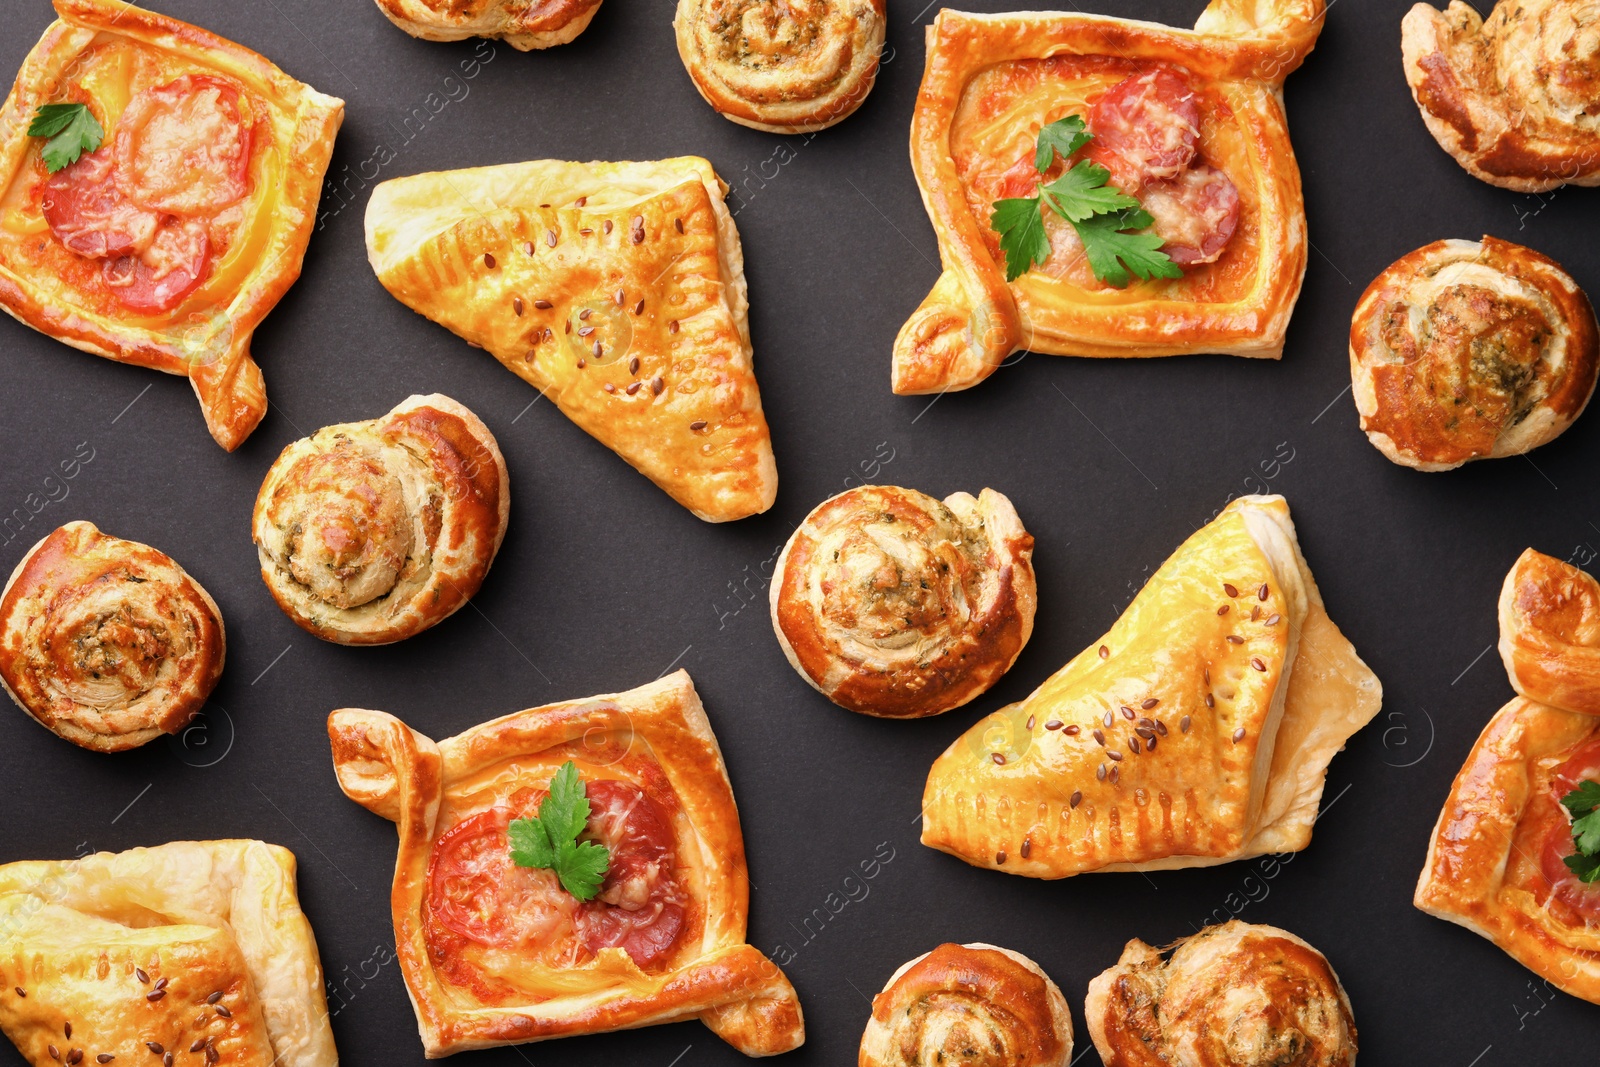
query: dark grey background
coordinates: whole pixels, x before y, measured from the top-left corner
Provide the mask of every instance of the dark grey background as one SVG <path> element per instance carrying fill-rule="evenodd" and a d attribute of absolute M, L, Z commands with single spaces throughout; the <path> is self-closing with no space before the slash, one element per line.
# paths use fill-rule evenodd
<path fill-rule="evenodd" d="M 361 192 L 314 236 L 301 279 L 255 337 L 273 409 L 235 455 L 211 442 L 187 382 L 83 355 L 7 320 L 0 321 L 0 515 L 22 506 L 80 446 L 94 457 L 0 554 L 5 572 L 50 528 L 78 517 L 168 551 L 204 583 L 223 608 L 230 644 L 227 671 L 199 729 L 117 758 L 83 752 L 0 708 L 1 862 L 208 837 L 257 837 L 292 847 L 334 998 L 338 1046 L 352 1066 L 421 1060 L 413 1019 L 391 951 L 392 826 L 341 797 L 330 769 L 324 717 L 340 705 L 387 709 L 436 738 L 521 707 L 633 687 L 678 664 L 692 672 L 722 744 L 741 808 L 753 886 L 750 941 L 770 953 L 787 944 L 809 1031 L 792 1064 L 851 1064 L 872 996 L 898 964 L 944 940 L 996 942 L 1035 957 L 1073 1002 L 1081 1049 L 1084 988 L 1133 936 L 1159 944 L 1229 915 L 1286 926 L 1325 951 L 1349 987 L 1367 1065 L 1558 1063 L 1592 1051 L 1598 1009 L 1551 990 L 1488 943 L 1411 908 L 1411 893 L 1444 792 L 1484 722 L 1512 694 L 1495 655 L 1494 599 L 1506 569 L 1527 545 L 1585 564 L 1600 544 L 1600 499 L 1591 475 L 1600 415 L 1535 454 L 1427 476 L 1392 465 L 1364 441 L 1347 390 L 1346 329 L 1358 293 L 1393 258 L 1435 238 L 1495 234 L 1545 251 L 1600 293 L 1596 191 L 1520 196 L 1472 180 L 1426 134 L 1401 77 L 1398 41 L 1404 0 L 1334 0 L 1319 46 L 1286 88 L 1314 248 L 1281 363 L 1208 356 L 1144 361 L 1024 358 L 975 389 L 933 401 L 889 393 L 890 342 L 937 276 L 937 249 L 909 168 L 905 141 L 934 5 L 890 0 L 890 51 L 875 90 L 857 115 L 813 138 L 759 134 L 720 119 L 696 95 L 675 54 L 669 0 L 610 0 L 574 45 L 527 55 L 500 44 L 418 42 L 391 26 L 368 0 L 160 0 L 160 8 L 262 51 L 292 74 L 349 102 L 331 174 L 352 174 L 385 143 L 398 154 L 378 177 L 535 158 L 636 159 L 703 153 L 732 186 L 749 271 L 757 366 L 782 481 L 770 514 L 723 527 L 700 523 L 495 362 L 387 296 L 364 262 Z M 1150 571 L 1234 494 L 1284 492 L 1332 614 L 1385 683 L 1385 710 L 1333 763 L 1314 844 L 1287 863 L 1038 882 L 973 869 L 917 843 L 917 805 L 928 764 L 965 726 L 1028 691 L 1106 629 Z M 792 527 L 821 499 L 866 478 L 943 494 L 992 486 L 1008 494 L 1038 540 L 1039 614 L 1033 641 L 999 687 L 967 708 L 924 722 L 879 722 L 832 707 L 791 671 L 769 629 L 764 575 Z M 276 609 L 258 577 L 248 518 L 260 478 L 284 444 L 325 424 L 377 416 L 413 391 L 453 395 L 490 424 L 511 466 L 513 514 L 506 543 L 480 596 L 451 620 L 397 647 L 350 650 L 307 637 Z M 697 1022 L 465 1055 L 478 1064 L 705 1066 L 744 1062 Z M 14 70 L 52 15 L 44 0 L 8 0 L 0 70 Z M 1092 10 L 1190 25 L 1198 0 L 1091 0 Z M 828 922 L 802 925 L 879 848 L 894 857 Z M 432 94 L 449 101 L 435 117 L 402 124 Z M 492 57 L 467 81 L 460 64 Z"/>

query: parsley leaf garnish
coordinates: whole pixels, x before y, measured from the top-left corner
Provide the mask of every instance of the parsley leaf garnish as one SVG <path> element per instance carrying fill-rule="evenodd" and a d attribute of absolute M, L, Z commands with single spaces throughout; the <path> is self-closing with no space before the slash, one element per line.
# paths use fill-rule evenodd
<path fill-rule="evenodd" d="M 1154 233 L 1131 233 L 1123 231 L 1147 229 L 1154 221 L 1135 198 L 1109 183 L 1108 169 L 1084 160 L 1073 165 L 1033 197 L 999 199 L 993 204 L 990 227 L 999 233 L 1008 283 L 1049 258 L 1051 247 L 1041 211 L 1048 208 L 1071 224 L 1081 241 L 1095 278 L 1118 289 L 1127 286 L 1134 275 L 1141 279 L 1182 277 L 1182 270 L 1161 250 L 1165 240 Z M 1053 165 L 1057 156 L 1067 160 L 1093 138 L 1081 116 L 1071 115 L 1042 127 L 1036 139 L 1035 169 L 1042 175 Z"/>
<path fill-rule="evenodd" d="M 42 157 L 49 172 L 55 173 L 76 161 L 82 153 L 98 150 L 104 138 L 104 131 L 88 107 L 82 103 L 55 103 L 43 105 L 37 109 L 27 131 L 29 136 L 49 138 L 42 150 Z"/>
<path fill-rule="evenodd" d="M 1566 857 L 1564 862 L 1582 882 L 1593 883 L 1600 880 L 1600 781 L 1589 780 L 1581 783 L 1576 789 L 1562 797 L 1561 802 L 1573 816 L 1572 832 L 1576 851 L 1574 855 Z"/>
<path fill-rule="evenodd" d="M 569 759 L 551 780 L 549 792 L 541 802 L 537 816 L 512 820 L 508 827 L 511 859 L 518 866 L 553 870 L 568 893 L 580 901 L 588 901 L 597 894 L 609 868 L 610 851 L 599 843 L 577 840 L 586 828 L 590 812 L 590 803 L 575 764 Z"/>

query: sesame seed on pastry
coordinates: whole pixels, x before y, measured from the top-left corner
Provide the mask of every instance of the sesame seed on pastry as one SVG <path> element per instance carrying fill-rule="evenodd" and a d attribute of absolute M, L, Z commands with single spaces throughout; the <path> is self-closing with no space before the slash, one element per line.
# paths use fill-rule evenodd
<path fill-rule="evenodd" d="M 1474 459 L 1517 455 L 1549 442 L 1566 430 L 1588 404 L 1600 365 L 1600 334 L 1592 307 L 1575 281 L 1553 260 L 1530 249 L 1487 236 L 1480 242 L 1444 239 L 1409 253 L 1381 272 L 1362 295 L 1352 319 L 1349 345 L 1354 398 L 1367 438 L 1393 462 L 1426 471 L 1448 470 Z"/>
<path fill-rule="evenodd" d="M 700 95 L 721 115 L 746 127 L 777 133 L 810 133 L 836 124 L 859 108 L 874 84 L 886 33 L 886 0 L 679 0 L 674 25 L 680 55 Z"/>
<path fill-rule="evenodd" d="M 891 486 L 861 486 L 819 504 L 793 534 L 779 558 L 769 592 L 774 629 L 790 663 L 813 686 L 842 708 L 883 717 L 926 717 L 963 705 L 989 689 L 1014 663 L 1031 634 L 1036 605 L 1036 583 L 1031 561 L 1033 542 L 1006 496 L 987 488 L 977 497 L 958 492 L 942 502 L 919 492 Z"/>
<path fill-rule="evenodd" d="M 113 752 L 134 748 L 185 726 L 205 704 L 223 671 L 226 640 L 220 611 L 206 590 L 169 556 L 149 546 L 104 534 L 88 521 L 75 521 L 58 528 L 31 548 L 13 572 L 0 597 L 0 677 L 13 700 L 35 720 L 65 739 L 92 751 Z"/>
<path fill-rule="evenodd" d="M 1443 12 L 1418 2 L 1402 20 L 1402 48 L 1405 76 L 1427 127 L 1439 144 L 1474 176 L 1493 185 L 1525 193 L 1543 192 L 1567 184 L 1600 185 L 1600 5 L 1593 0 L 1521 0 L 1498 3 L 1486 21 L 1468 4 L 1453 0 Z"/>
<path fill-rule="evenodd" d="M 398 641 L 433 626 L 460 608 L 479 590 L 503 539 L 509 516 L 509 483 L 505 463 L 492 433 L 470 410 L 446 396 L 414 394 L 380 419 L 329 426 L 287 446 L 266 475 L 256 501 L 252 523 L 263 579 L 280 607 L 299 626 L 322 639 L 345 644 L 383 644 Z"/>
<path fill-rule="evenodd" d="M 456 41 L 471 37 L 501 39 L 522 51 L 548 48 L 570 42 L 586 30 L 603 0 L 416 0 L 377 0 L 378 7 L 395 25 L 414 37 L 432 41 Z"/>
<path fill-rule="evenodd" d="M 958 1064 L 962 1067 L 1066 1067 L 1072 1060 L 1073 1034 L 1069 1007 L 1057 986 L 1034 961 L 1015 951 L 981 943 L 963 945 L 946 943 L 901 966 L 872 1002 L 872 1013 L 861 1040 L 858 1067 L 920 1067 L 932 1064 Z"/>

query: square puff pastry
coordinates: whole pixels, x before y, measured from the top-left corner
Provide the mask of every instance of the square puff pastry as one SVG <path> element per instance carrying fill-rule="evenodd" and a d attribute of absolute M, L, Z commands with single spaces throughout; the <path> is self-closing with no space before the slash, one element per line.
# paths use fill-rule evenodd
<path fill-rule="evenodd" d="M 0 1027 L 35 1067 L 104 1062 L 159 1064 L 167 1051 L 183 1056 L 199 1045 L 185 1062 L 260 1067 L 335 1067 L 338 1061 L 328 1017 L 322 971 L 313 935 L 296 897 L 294 855 L 284 848 L 252 840 L 172 843 L 118 853 L 96 853 L 71 861 L 25 861 L 0 866 Z"/>
<path fill-rule="evenodd" d="M 343 114 L 343 102 L 297 81 L 254 52 L 189 24 L 114 0 L 54 0 L 59 17 L 26 59 L 0 115 L 0 308 L 26 325 L 86 352 L 190 378 L 213 438 L 230 452 L 246 439 L 265 414 L 267 404 L 262 373 L 249 354 L 253 331 L 297 279 L 312 230 L 323 177 Z M 222 211 L 237 222 L 231 241 L 207 266 L 207 276 L 169 311 L 139 311 L 123 305 L 102 282 L 99 268 L 56 241 L 41 209 L 41 188 L 49 175 L 38 157 L 43 140 L 26 133 L 36 109 L 52 102 L 89 100 L 106 132 L 105 146 L 115 145 L 118 117 L 133 94 L 181 75 L 217 79 L 240 88 L 254 122 L 249 127 L 248 193 Z"/>
<path fill-rule="evenodd" d="M 428 1059 L 473 1049 L 696 1019 L 748 1056 L 774 1055 L 798 1047 L 805 1037 L 800 1007 L 792 986 L 777 965 L 745 942 L 749 884 L 737 810 L 716 738 L 688 674 L 683 671 L 630 691 L 520 711 L 435 743 L 384 712 L 346 709 L 331 713 L 329 727 L 335 771 L 345 795 L 399 826 L 400 847 L 391 899 L 399 958 Z M 585 955 L 533 934 L 519 948 L 482 942 L 446 944 L 444 909 L 464 902 L 477 924 L 495 924 L 492 902 L 473 896 L 489 847 L 471 853 L 472 871 L 440 881 L 449 889 L 431 901 L 435 862 L 456 830 L 510 806 L 531 811 L 527 795 L 539 796 L 556 770 L 569 760 L 576 764 L 593 804 L 597 781 L 624 783 L 640 797 L 633 805 L 661 813 L 670 845 L 672 876 L 686 891 L 683 925 L 667 950 L 643 968 L 622 948 L 606 947 Z M 519 911 L 545 913 L 526 876 L 546 873 L 517 868 Z"/>
<path fill-rule="evenodd" d="M 701 518 L 716 523 L 764 512 L 775 500 L 777 474 L 753 366 L 742 252 L 735 223 L 723 200 L 725 188 L 706 159 L 683 157 L 654 162 L 588 163 L 541 161 L 412 176 L 381 183 L 374 191 L 365 217 L 369 260 L 380 281 L 397 299 L 489 353 L 552 399 L 562 412 Z"/>
<path fill-rule="evenodd" d="M 1255 495 L 1235 500 L 1164 562 L 1107 634 L 1068 663 L 1030 696 L 983 719 L 936 760 L 924 793 L 922 842 L 973 864 L 1031 877 L 1058 878 L 1091 871 L 1173 869 L 1299 850 L 1309 844 L 1330 760 L 1381 706 L 1381 685 L 1329 617 L 1299 547 L 1284 498 Z"/>
<path fill-rule="evenodd" d="M 1209 352 L 1278 359 L 1304 274 L 1307 253 L 1303 199 L 1281 99 L 1282 83 L 1311 50 L 1322 25 L 1323 0 L 1212 0 L 1192 30 L 1097 15 L 1047 12 L 984 15 L 943 10 L 927 30 L 927 61 L 910 133 L 913 169 L 939 243 L 943 271 L 932 290 L 900 331 L 893 352 L 893 392 L 915 394 L 968 388 L 985 379 L 1019 348 L 1061 356 L 1154 356 Z M 1238 229 L 1219 262 L 1188 269 L 1182 279 L 1135 282 L 1124 289 L 1085 289 L 1035 269 L 1008 283 L 989 215 L 993 199 L 973 184 L 976 169 L 1003 170 L 1031 150 L 1040 126 L 1070 113 L 1087 114 L 1087 100 L 1126 76 L 1158 64 L 1183 66 L 1201 97 L 1200 154 L 1224 169 L 1240 191 L 1242 210 Z"/>

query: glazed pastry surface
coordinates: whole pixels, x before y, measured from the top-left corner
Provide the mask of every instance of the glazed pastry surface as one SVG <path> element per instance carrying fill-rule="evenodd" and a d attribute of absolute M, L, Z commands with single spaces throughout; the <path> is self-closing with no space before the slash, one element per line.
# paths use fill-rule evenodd
<path fill-rule="evenodd" d="M 896 393 L 934 393 L 977 385 L 1019 349 L 1067 356 L 1150 356 L 1208 352 L 1277 359 L 1303 276 L 1307 252 L 1301 185 L 1280 100 L 1283 80 L 1310 52 L 1322 24 L 1322 0 L 1214 1 L 1190 30 L 1080 13 L 969 14 L 943 10 L 927 31 L 928 55 L 911 134 L 913 169 L 938 239 L 943 273 L 895 339 L 892 385 Z M 1069 115 L 1087 116 L 1109 91 L 1131 78 L 1161 75 L 1182 80 L 1171 115 L 1145 101 L 1141 128 L 1186 139 L 1191 177 L 1233 186 L 1235 218 L 1223 247 L 1197 249 L 1180 279 L 1154 279 L 1115 290 L 1083 274 L 1081 254 L 1068 253 L 1064 223 L 1052 237 L 1052 258 L 1009 283 L 990 215 L 996 199 L 1033 196 L 1035 139 L 1042 126 Z M 1174 202 L 1210 194 L 1157 182 L 1143 200 L 1153 213 Z"/>
<path fill-rule="evenodd" d="M 326 427 L 286 448 L 264 478 L 253 513 L 253 533 L 265 583 L 282 610 L 303 629 L 321 638 L 345 644 L 385 644 L 404 639 L 433 626 L 459 609 L 479 590 L 504 537 L 509 517 L 509 477 L 494 436 L 472 412 L 447 396 L 414 394 L 381 418 Z"/>
<path fill-rule="evenodd" d="M 1596 9 L 1590 0 L 1522 0 L 1498 3 L 1486 20 L 1468 4 L 1453 0 L 1444 11 L 1418 2 L 1402 20 L 1402 48 L 1405 76 L 1430 133 L 1470 174 L 1494 185 L 1524 193 L 1542 192 L 1567 184 L 1600 185 L 1600 38 L 1595 33 Z"/>
<path fill-rule="evenodd" d="M 397 26 L 412 36 L 433 41 L 455 41 L 471 37 L 500 38 L 521 51 L 547 48 L 570 42 L 586 29 L 600 7 L 601 0 L 377 0 L 379 9 Z"/>
<path fill-rule="evenodd" d="M 202 709 L 223 673 L 226 644 L 221 612 L 206 590 L 169 556 L 149 546 L 106 535 L 88 521 L 72 521 L 39 541 L 19 562 L 0 596 L 0 678 L 12 699 L 40 724 L 81 747 L 104 752 L 125 751 L 182 728 Z"/>
<path fill-rule="evenodd" d="M 1392 461 L 1426 471 L 1448 470 L 1474 459 L 1517 455 L 1555 439 L 1583 412 L 1594 390 L 1600 365 L 1600 333 L 1591 304 L 1577 284 L 1556 262 L 1530 249 L 1486 236 L 1481 242 L 1443 239 L 1412 252 L 1385 269 L 1364 292 L 1352 319 L 1350 347 L 1353 393 L 1367 438 Z"/>
<path fill-rule="evenodd" d="M 680 57 L 702 97 L 723 116 L 744 126 L 775 133 L 806 133 L 824 129 L 846 118 L 861 105 L 875 81 L 886 32 L 886 0 L 679 0 L 674 23 Z"/>
<path fill-rule="evenodd" d="M 942 501 L 899 487 L 863 486 L 844 492 L 817 506 L 791 537 L 776 565 L 769 593 L 774 627 L 791 666 L 832 701 L 854 711 L 886 717 L 920 717 L 948 711 L 981 695 L 1009 669 L 1031 635 L 1037 587 L 1031 561 L 1033 542 L 1006 496 L 986 488 L 977 498 L 961 492 Z"/>
<path fill-rule="evenodd" d="M 1527 698 L 1569 711 L 1600 715 L 1600 583 L 1582 569 L 1529 548 L 1518 559 L 1504 580 L 1498 606 L 1499 652 L 1515 690 Z"/>
<path fill-rule="evenodd" d="M 681 671 L 635 690 L 517 712 L 435 743 L 386 713 L 344 708 L 328 718 L 335 770 L 345 795 L 399 826 L 400 846 L 391 898 L 398 954 L 427 1056 L 697 1018 L 747 1056 L 775 1055 L 801 1045 L 805 1031 L 796 994 L 779 967 L 745 942 L 749 883 L 738 816 L 720 751 L 691 680 Z M 511 865 L 507 823 L 534 811 L 556 770 L 573 761 L 592 805 L 587 833 L 611 849 L 609 871 L 596 899 L 579 904 L 548 871 Z"/>
<path fill-rule="evenodd" d="M 1208 928 L 1163 950 L 1136 939 L 1128 943 L 1118 963 L 1092 980 L 1084 1009 L 1095 1048 L 1106 1067 L 1352 1067 L 1357 1057 L 1357 1033 L 1348 997 L 1325 956 L 1285 929 L 1234 921 Z"/>
<path fill-rule="evenodd" d="M 482 348 L 553 400 L 562 412 L 704 520 L 727 521 L 763 512 L 775 499 L 777 474 L 751 357 L 742 251 L 721 183 L 704 158 L 686 157 L 649 163 L 571 163 L 544 161 L 407 177 L 381 183 L 374 191 L 366 216 L 369 259 L 383 286 L 404 303 Z"/>
<path fill-rule="evenodd" d="M 1207 865 L 1302 848 L 1310 842 L 1329 760 L 1380 709 L 1381 685 L 1328 616 L 1299 548 L 1285 501 L 1275 497 L 1241 497 L 1182 545 L 1158 570 L 1111 629 L 1026 698 L 978 722 L 934 761 L 924 793 L 922 841 L 975 865 L 1033 877 L 1058 878 L 1095 870 L 1148 870 Z"/>
<path fill-rule="evenodd" d="M 119 853 L 94 853 L 69 861 L 23 861 L 0 866 L 0 1027 L 33 1067 L 184 1062 L 199 1067 L 336 1067 L 337 1060 L 316 944 L 296 896 L 294 856 L 287 849 L 251 840 L 168 843 Z"/>
<path fill-rule="evenodd" d="M 295 281 L 314 223 L 322 184 L 344 103 L 295 80 L 254 52 L 182 22 L 114 0 L 56 0 L 57 20 L 28 56 L 0 115 L 0 306 L 29 327 L 93 354 L 190 378 L 212 437 L 231 452 L 256 428 L 267 407 L 263 375 L 249 353 L 253 331 Z M 25 134 L 33 115 L 44 104 L 85 102 L 106 134 L 101 147 L 52 175 L 40 157 L 44 139 Z"/>
<path fill-rule="evenodd" d="M 1059 989 L 1036 963 L 1019 953 L 980 943 L 964 945 L 944 944 L 900 967 L 873 1001 L 871 1015 L 860 1045 L 858 1067 L 919 1067 L 930 1064 L 958 1064 L 962 1067 L 1067 1067 L 1071 1060 L 1073 1038 L 1070 1011 Z"/>

